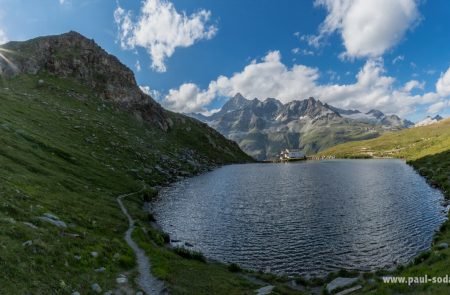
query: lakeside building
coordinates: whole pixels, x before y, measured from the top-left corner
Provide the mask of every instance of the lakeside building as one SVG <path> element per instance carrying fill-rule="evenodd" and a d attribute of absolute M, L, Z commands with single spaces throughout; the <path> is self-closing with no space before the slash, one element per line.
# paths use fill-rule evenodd
<path fill-rule="evenodd" d="M 292 161 L 305 160 L 306 158 L 306 154 L 298 149 L 284 149 L 280 154 L 279 160 L 282 161 Z"/>

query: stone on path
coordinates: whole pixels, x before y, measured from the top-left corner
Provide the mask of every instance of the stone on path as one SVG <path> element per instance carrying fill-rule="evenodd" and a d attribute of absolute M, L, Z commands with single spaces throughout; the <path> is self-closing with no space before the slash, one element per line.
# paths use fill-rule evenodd
<path fill-rule="evenodd" d="M 356 285 L 358 286 L 355 286 L 351 288 L 344 290 L 335 294 L 336 295 L 346 295 L 356 291 L 362 288 L 362 286 L 360 285 Z"/>
<path fill-rule="evenodd" d="M 358 278 L 349 278 L 339 277 L 327 284 L 326 288 L 329 293 L 330 293 L 339 288 L 344 288 L 349 286 L 357 282 L 358 280 Z"/>
<path fill-rule="evenodd" d="M 269 295 L 272 291 L 274 288 L 274 286 L 270 285 L 263 287 L 257 290 L 256 289 L 257 295 Z"/>

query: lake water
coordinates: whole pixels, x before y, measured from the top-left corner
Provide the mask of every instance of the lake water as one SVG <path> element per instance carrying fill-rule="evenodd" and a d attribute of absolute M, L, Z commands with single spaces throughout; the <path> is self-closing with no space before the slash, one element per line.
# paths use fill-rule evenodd
<path fill-rule="evenodd" d="M 400 160 L 332 160 L 281 164 L 255 164 L 226 166 L 209 173 L 182 181 L 162 190 L 160 197 L 152 206 L 157 221 L 172 238 L 193 245 L 193 249 L 201 251 L 206 257 L 225 262 L 233 262 L 247 268 L 285 274 L 322 275 L 342 268 L 367 271 L 408 262 L 414 256 L 430 247 L 433 233 L 445 219 L 442 205 L 443 195 L 437 190 L 432 188 L 410 167 Z"/>

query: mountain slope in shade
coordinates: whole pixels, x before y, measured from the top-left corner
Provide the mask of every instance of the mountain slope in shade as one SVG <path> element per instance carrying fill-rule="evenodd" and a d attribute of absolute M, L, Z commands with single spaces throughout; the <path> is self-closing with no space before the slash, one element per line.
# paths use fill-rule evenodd
<path fill-rule="evenodd" d="M 256 158 L 262 160 L 274 158 L 284 148 L 298 148 L 304 150 L 308 155 L 343 142 L 366 139 L 377 137 L 385 131 L 390 130 L 398 130 L 410 127 L 414 124 L 395 115 L 386 115 L 378 110 L 372 110 L 366 113 L 355 110 L 343 110 L 321 102 L 311 97 L 301 101 L 294 101 L 284 104 L 274 98 L 268 98 L 263 101 L 257 99 L 249 100 L 244 98 L 241 94 L 237 94 L 226 103 L 220 111 L 208 117 L 198 114 L 189 114 L 194 117 L 205 122 L 229 138 L 236 141 L 244 151 Z"/>
<path fill-rule="evenodd" d="M 439 115 L 433 116 L 435 117 L 428 116 L 423 120 L 415 124 L 414 127 L 426 126 L 432 124 L 436 123 L 444 119 Z"/>

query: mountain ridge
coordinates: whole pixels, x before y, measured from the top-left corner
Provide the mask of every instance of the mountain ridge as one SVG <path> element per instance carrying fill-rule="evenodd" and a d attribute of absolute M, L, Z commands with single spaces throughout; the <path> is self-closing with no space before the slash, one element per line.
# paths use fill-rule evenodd
<path fill-rule="evenodd" d="M 227 101 L 221 110 L 209 116 L 197 114 L 187 114 L 208 124 L 229 138 L 236 141 L 244 151 L 261 160 L 274 158 L 282 148 L 300 148 L 311 154 L 341 142 L 377 137 L 383 132 L 403 129 L 411 127 L 413 123 L 407 120 L 402 119 L 396 115 L 386 115 L 380 111 L 373 109 L 366 113 L 362 113 L 358 110 L 346 110 L 335 107 L 311 97 L 304 100 L 295 100 L 285 104 L 274 98 L 268 98 L 264 100 L 255 99 L 251 100 L 247 99 L 239 93 Z"/>
<path fill-rule="evenodd" d="M 45 72 L 62 78 L 73 78 L 80 82 L 93 88 L 100 98 L 111 101 L 123 108 L 138 114 L 144 119 L 157 125 L 164 130 L 169 129 L 170 123 L 162 107 L 151 97 L 141 91 L 136 82 L 133 72 L 116 57 L 108 53 L 93 40 L 86 37 L 75 31 L 71 31 L 63 34 L 39 37 L 25 41 L 11 41 L 1 46 L 8 59 L 0 59 L 0 74 L 7 78 L 13 77 L 20 74 L 28 74 L 35 75 L 41 72 Z"/>

